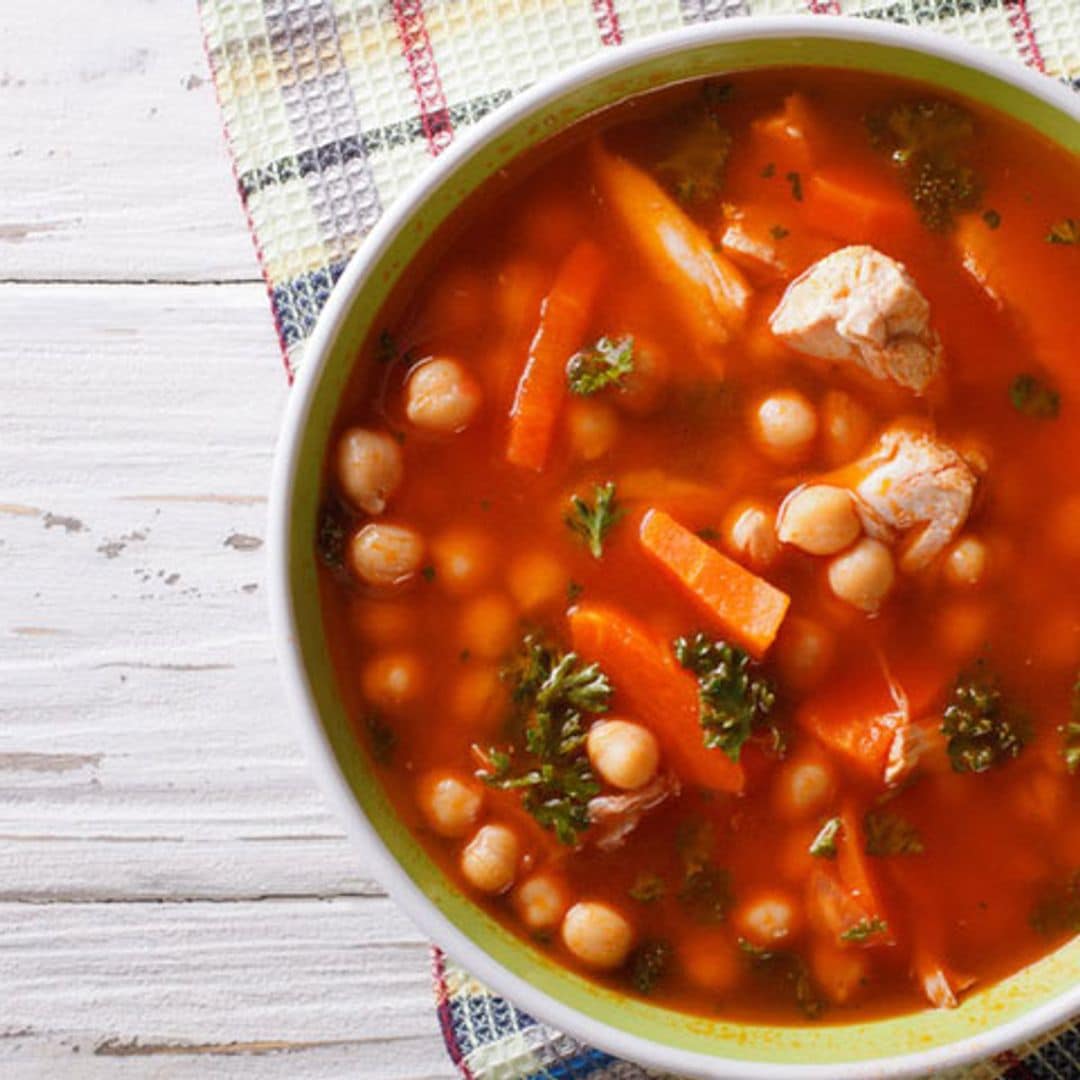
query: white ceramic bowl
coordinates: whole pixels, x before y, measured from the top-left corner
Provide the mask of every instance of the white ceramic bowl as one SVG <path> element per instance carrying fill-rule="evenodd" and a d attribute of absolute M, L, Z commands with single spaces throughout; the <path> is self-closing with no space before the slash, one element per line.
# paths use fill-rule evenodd
<path fill-rule="evenodd" d="M 339 810 L 366 868 L 373 870 L 412 919 L 456 960 L 529 1013 L 605 1050 L 657 1068 L 691 1076 L 780 1080 L 849 1080 L 918 1075 L 983 1058 L 1023 1042 L 1080 1012 L 1080 941 L 947 1013 L 927 1012 L 885 1021 L 833 1027 L 781 1028 L 692 1018 L 617 996 L 562 970 L 502 928 L 452 888 L 395 818 L 364 755 L 352 738 L 328 666 L 314 588 L 314 529 L 323 454 L 337 397 L 361 342 L 395 279 L 430 232 L 463 196 L 507 159 L 598 107 L 668 82 L 751 67 L 799 64 L 854 67 L 906 75 L 960 91 L 1028 121 L 1075 152 L 1080 151 L 1080 103 L 1065 87 L 1007 60 L 953 39 L 870 20 L 795 18 L 738 18 L 670 33 L 602 53 L 533 87 L 455 141 L 394 204 L 354 256 L 330 298 L 310 340 L 283 427 L 273 481 L 270 536 L 272 611 L 285 683 L 314 769 Z"/>

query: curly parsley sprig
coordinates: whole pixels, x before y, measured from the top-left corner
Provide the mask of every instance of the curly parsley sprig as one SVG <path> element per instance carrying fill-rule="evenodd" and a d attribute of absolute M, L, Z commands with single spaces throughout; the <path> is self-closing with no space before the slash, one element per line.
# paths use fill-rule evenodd
<path fill-rule="evenodd" d="M 608 533 L 626 512 L 616 503 L 616 487 L 614 482 L 595 485 L 594 498 L 592 503 L 577 495 L 571 497 L 571 510 L 565 518 L 567 526 L 584 541 L 593 557 L 598 560 L 603 557 L 603 545 Z"/>

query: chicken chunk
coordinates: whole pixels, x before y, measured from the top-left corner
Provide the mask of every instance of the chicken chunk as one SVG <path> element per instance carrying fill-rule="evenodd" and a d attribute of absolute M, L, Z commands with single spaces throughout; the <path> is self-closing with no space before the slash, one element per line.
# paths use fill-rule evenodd
<path fill-rule="evenodd" d="M 940 370 L 943 349 L 936 333 L 929 325 L 929 304 L 903 265 L 869 246 L 850 246 L 834 252 L 814 264 L 790 284 L 770 318 L 770 326 L 774 334 L 795 350 L 815 357 L 853 362 L 877 379 L 889 379 L 920 394 Z"/>
<path fill-rule="evenodd" d="M 867 534 L 886 543 L 893 543 L 905 535 L 907 542 L 898 560 L 904 572 L 915 572 L 927 566 L 955 536 L 967 520 L 977 485 L 977 476 L 958 452 L 926 431 L 898 424 L 885 429 L 870 453 L 854 466 L 856 507 Z"/>

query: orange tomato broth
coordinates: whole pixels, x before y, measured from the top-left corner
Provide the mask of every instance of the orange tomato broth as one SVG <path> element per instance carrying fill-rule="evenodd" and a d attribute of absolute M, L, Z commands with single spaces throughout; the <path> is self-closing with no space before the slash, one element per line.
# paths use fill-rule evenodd
<path fill-rule="evenodd" d="M 486 184 L 431 244 L 384 313 L 398 359 L 378 363 L 371 341 L 341 404 L 338 429 L 357 424 L 402 432 L 405 472 L 383 520 L 409 524 L 423 535 L 432 567 L 443 537 L 467 533 L 479 551 L 478 581 L 458 590 L 430 571 L 393 590 L 375 590 L 323 567 L 320 586 L 328 636 L 344 700 L 365 743 L 372 713 L 394 734 L 395 750 L 378 771 L 400 814 L 447 873 L 494 915 L 521 933 L 511 894 L 487 898 L 468 888 L 457 866 L 464 840 L 433 836 L 416 804 L 416 780 L 432 768 L 474 773 L 473 746 L 504 745 L 510 701 L 499 673 L 528 629 L 569 649 L 567 613 L 575 603 L 609 605 L 666 639 L 712 628 L 699 607 L 641 550 L 637 527 L 646 508 L 657 507 L 722 550 L 726 515 L 744 497 L 777 506 L 787 491 L 832 469 L 820 446 L 796 467 L 775 465 L 755 450 L 746 415 L 771 390 L 796 387 L 818 406 L 826 390 L 844 388 L 871 413 L 875 432 L 899 416 L 926 416 L 949 444 L 980 447 L 990 466 L 963 534 L 980 536 L 991 554 L 985 579 L 966 589 L 947 582 L 940 558 L 919 575 L 901 575 L 878 615 L 869 617 L 829 595 L 823 560 L 789 548 L 761 575 L 792 598 L 784 629 L 760 669 L 777 689 L 776 713 L 791 742 L 783 762 L 753 743 L 744 748 L 745 790 L 740 794 L 685 789 L 649 813 L 617 851 L 566 848 L 528 818 L 513 793 L 486 789 L 482 821 L 505 821 L 519 832 L 528 866 L 557 866 L 573 897 L 607 900 L 631 920 L 637 940 L 672 942 L 676 956 L 651 999 L 679 1010 L 780 1023 L 806 1023 L 784 969 L 761 968 L 737 948 L 740 901 L 777 888 L 796 899 L 802 927 L 789 949 L 808 963 L 815 994 L 830 1003 L 820 1023 L 897 1014 L 928 1005 L 913 973 L 927 959 L 984 987 L 1028 964 L 1063 940 L 1035 932 L 1028 919 L 1036 903 L 1080 867 L 1080 784 L 1063 767 L 1059 729 L 1070 717 L 1070 690 L 1080 662 L 1080 474 L 1080 425 L 1074 420 L 1080 370 L 1073 358 L 1080 248 L 1045 241 L 1050 224 L 1077 213 L 1078 163 L 1033 133 L 979 106 L 972 162 L 984 180 L 982 206 L 1001 214 L 996 230 L 974 212 L 953 231 L 931 232 L 916 221 L 895 168 L 869 145 L 864 116 L 874 106 L 940 94 L 892 79 L 821 69 L 736 74 L 718 115 L 734 138 L 721 196 L 688 211 L 716 242 L 733 205 L 754 221 L 783 226 L 784 277 L 745 271 L 754 291 L 746 324 L 723 346 L 705 349 L 597 193 L 586 145 L 599 128 L 608 147 L 649 171 L 700 106 L 697 84 L 627 103 L 545 146 Z M 827 700 L 841 723 L 856 728 L 891 705 L 876 656 L 882 655 L 907 689 L 918 717 L 939 715 L 955 677 L 980 656 L 989 657 L 1007 694 L 1031 717 L 1031 739 L 1019 758 L 982 774 L 959 774 L 937 761 L 920 770 L 884 806 L 916 827 L 926 849 L 919 855 L 819 859 L 807 850 L 822 821 L 839 814 L 854 823 L 885 795 L 884 785 L 814 739 L 794 718 L 809 703 Z M 927 299 L 946 352 L 943 384 L 921 398 L 837 365 L 801 357 L 772 338 L 766 323 L 787 281 L 821 255 L 851 242 L 868 243 L 904 263 Z M 605 256 L 599 296 L 577 348 L 608 335 L 632 334 L 662 359 L 656 385 L 574 399 L 564 393 L 542 471 L 507 463 L 508 416 L 545 297 L 567 252 L 585 237 Z M 432 355 L 457 357 L 480 382 L 485 398 L 479 418 L 461 434 L 433 436 L 409 426 L 401 395 L 409 361 Z M 867 874 L 895 944 L 841 945 L 805 915 L 812 877 L 819 872 Z M 688 821 L 712 826 L 712 861 L 731 873 L 736 913 L 712 928 L 694 923 L 677 896 L 685 869 L 676 839 Z M 627 515 L 611 529 L 599 561 L 565 525 L 569 496 L 611 479 Z M 777 782 L 784 769 L 807 759 L 826 761 L 837 780 L 824 812 L 794 822 L 778 810 Z M 816 686 L 803 690 L 786 675 L 783 634 L 807 618 L 827 628 L 835 640 L 834 659 Z M 371 705 L 363 687 L 372 662 L 389 654 L 415 657 L 423 685 L 405 706 Z M 1053 380 L 1063 397 L 1057 420 L 1023 417 L 1009 403 L 1010 382 L 1028 370 Z M 584 402 L 601 402 L 616 431 L 610 450 L 585 461 L 571 419 Z M 781 151 L 759 135 L 795 90 L 807 109 L 807 142 Z M 495 594 L 513 604 L 513 634 L 486 625 L 472 601 Z M 666 881 L 666 895 L 648 904 L 628 895 L 643 871 Z M 538 941 L 569 967 L 582 970 L 554 932 Z M 960 236 L 977 250 L 982 283 L 962 264 Z M 592 976 L 635 994 L 626 970 Z M 548 556 L 550 582 L 531 572 L 526 556 Z M 612 715 L 625 715 L 626 692 L 615 680 Z M 798 171 L 804 198 L 796 201 L 788 173 Z"/>

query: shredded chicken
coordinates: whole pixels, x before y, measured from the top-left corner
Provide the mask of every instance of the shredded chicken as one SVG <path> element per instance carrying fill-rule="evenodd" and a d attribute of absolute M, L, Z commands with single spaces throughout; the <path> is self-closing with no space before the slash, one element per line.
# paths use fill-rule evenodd
<path fill-rule="evenodd" d="M 896 424 L 883 432 L 871 452 L 855 465 L 857 508 L 865 530 L 873 538 L 892 544 L 904 534 L 910 534 L 907 545 L 899 560 L 901 569 L 909 573 L 923 569 L 953 539 L 968 518 L 978 480 L 975 473 L 956 451 L 927 432 Z"/>
<path fill-rule="evenodd" d="M 639 824 L 644 814 L 658 806 L 670 797 L 678 796 L 681 789 L 678 779 L 672 774 L 662 774 L 639 790 L 616 795 L 598 796 L 589 801 L 588 808 L 591 830 L 590 837 L 598 848 L 607 852 L 618 848 Z"/>
<path fill-rule="evenodd" d="M 943 349 L 936 333 L 929 325 L 929 304 L 902 264 L 868 246 L 850 246 L 834 252 L 811 266 L 790 284 L 769 320 L 773 333 L 799 352 L 821 358 L 854 362 L 877 379 L 889 379 L 920 394 L 940 370 Z"/>

